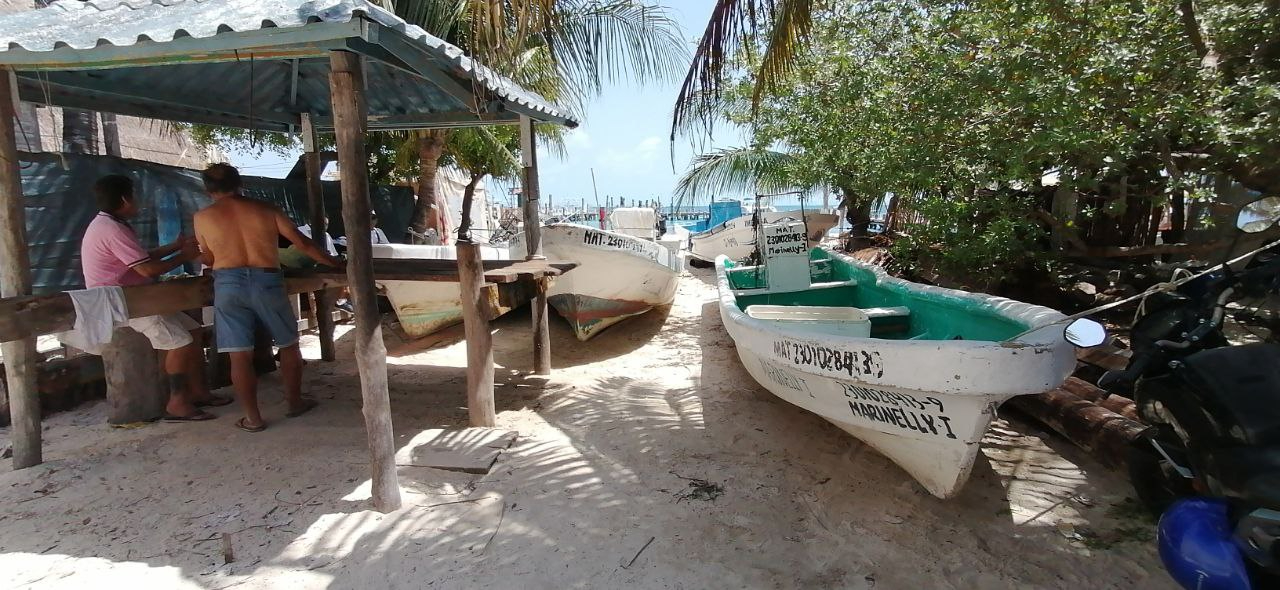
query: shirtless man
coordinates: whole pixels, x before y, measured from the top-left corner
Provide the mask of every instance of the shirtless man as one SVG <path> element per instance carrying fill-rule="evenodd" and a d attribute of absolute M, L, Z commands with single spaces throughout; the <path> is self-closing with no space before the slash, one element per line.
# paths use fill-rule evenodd
<path fill-rule="evenodd" d="M 266 327 L 278 349 L 289 417 L 299 416 L 316 406 L 316 401 L 301 396 L 302 360 L 298 344 L 297 319 L 289 302 L 279 266 L 278 238 L 282 236 L 321 265 L 336 267 L 342 264 L 300 233 L 291 220 L 277 207 L 241 195 L 241 179 L 237 169 L 227 164 L 213 164 L 203 172 L 204 187 L 215 203 L 194 215 L 195 232 L 205 264 L 213 268 L 216 334 L 219 351 L 230 353 L 232 384 L 246 415 L 235 424 L 247 432 L 260 432 L 266 428 L 257 403 L 257 377 L 253 364 L 255 322 Z"/>

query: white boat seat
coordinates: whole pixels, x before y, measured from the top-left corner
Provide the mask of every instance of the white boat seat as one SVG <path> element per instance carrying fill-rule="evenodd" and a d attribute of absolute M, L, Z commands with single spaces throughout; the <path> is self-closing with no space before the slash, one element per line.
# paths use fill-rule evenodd
<path fill-rule="evenodd" d="M 889 318 L 910 317 L 910 308 L 903 306 L 894 306 L 892 307 L 885 307 L 863 308 L 860 310 L 870 318 Z"/>
<path fill-rule="evenodd" d="M 857 337 L 869 337 L 871 332 L 871 321 L 861 309 L 851 307 L 756 305 L 750 305 L 744 311 L 750 318 L 781 323 L 799 331 Z"/>

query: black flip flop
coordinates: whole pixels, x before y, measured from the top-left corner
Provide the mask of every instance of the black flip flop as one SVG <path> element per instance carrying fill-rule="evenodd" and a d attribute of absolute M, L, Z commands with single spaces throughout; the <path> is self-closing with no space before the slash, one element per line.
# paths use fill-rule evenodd
<path fill-rule="evenodd" d="M 233 403 L 234 399 L 229 397 L 219 396 L 211 396 L 209 399 L 197 402 L 194 404 L 198 407 L 221 407 Z"/>
<path fill-rule="evenodd" d="M 216 419 L 216 416 L 198 409 L 196 412 L 187 416 L 177 416 L 167 414 L 161 418 L 161 421 L 174 423 L 181 422 L 195 422 L 206 421 Z"/>
<path fill-rule="evenodd" d="M 258 433 L 263 431 L 267 428 L 266 423 L 258 426 L 248 426 L 245 422 L 246 418 L 242 417 L 234 423 L 236 427 L 246 432 L 253 433 Z"/>
<path fill-rule="evenodd" d="M 291 418 L 298 417 L 310 411 L 320 405 L 315 400 L 307 398 L 303 398 L 302 405 L 299 409 L 287 412 L 286 417 Z"/>

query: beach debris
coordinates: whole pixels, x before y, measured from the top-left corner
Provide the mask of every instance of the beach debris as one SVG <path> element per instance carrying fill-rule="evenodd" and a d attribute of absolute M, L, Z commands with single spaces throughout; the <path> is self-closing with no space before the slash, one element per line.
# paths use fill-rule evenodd
<path fill-rule="evenodd" d="M 676 493 L 677 503 L 686 500 L 691 500 L 714 501 L 724 494 L 724 488 L 719 484 L 714 483 L 704 479 L 681 476 L 673 470 L 670 473 L 681 479 L 688 481 L 688 488 Z"/>
<path fill-rule="evenodd" d="M 221 539 L 223 562 L 225 564 L 229 564 L 235 561 L 231 535 L 225 532 L 221 534 Z"/>
<path fill-rule="evenodd" d="M 896 525 L 901 524 L 906 521 L 901 517 L 893 515 L 886 515 L 888 514 L 882 516 L 882 520 L 887 523 Z"/>
<path fill-rule="evenodd" d="M 512 445 L 518 432 L 486 428 L 465 428 L 461 429 L 427 429 L 417 434 L 396 454 L 395 463 L 401 467 L 423 467 L 477 474 L 488 474 L 501 453 Z"/>
<path fill-rule="evenodd" d="M 480 552 L 482 556 L 498 533 L 502 525 L 508 505 L 503 501 L 498 521 L 493 532 L 486 541 Z"/>
<path fill-rule="evenodd" d="M 636 553 L 626 564 L 621 566 L 624 569 L 628 569 L 635 563 L 638 558 L 654 541 L 657 537 L 651 536 L 650 538 Z"/>

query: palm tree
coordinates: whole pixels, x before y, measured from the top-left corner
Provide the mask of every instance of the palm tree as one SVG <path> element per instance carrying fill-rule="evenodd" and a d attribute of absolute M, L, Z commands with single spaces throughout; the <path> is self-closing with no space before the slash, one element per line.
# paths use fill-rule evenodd
<path fill-rule="evenodd" d="M 758 104 L 763 94 L 772 89 L 794 68 L 798 55 L 809 41 L 816 4 L 815 0 L 717 0 L 709 21 L 696 49 L 675 103 L 671 133 L 673 139 L 679 131 L 689 129 L 701 119 L 709 119 L 717 110 L 717 105 L 728 82 L 728 70 L 735 66 L 742 65 L 754 70 L 753 104 Z M 746 64 L 739 63 L 739 50 L 761 46 L 765 48 L 757 61 L 748 55 Z"/>
<path fill-rule="evenodd" d="M 790 153 L 753 146 L 747 147 L 728 148 L 696 156 L 685 174 L 681 176 L 674 191 L 681 205 L 686 198 L 692 201 L 708 201 L 726 193 L 776 194 L 793 190 L 810 188 L 794 178 L 789 169 L 795 163 L 795 157 Z"/>
<path fill-rule="evenodd" d="M 804 180 L 797 174 L 803 162 L 793 153 L 753 146 L 723 149 L 696 156 L 690 167 L 678 181 L 674 192 L 681 205 L 686 198 L 695 201 L 711 201 L 714 197 L 727 193 L 777 194 L 795 190 L 810 191 L 816 186 Z M 837 177 L 834 182 L 841 197 L 837 207 L 843 210 L 851 228 L 845 248 L 851 250 L 865 246 L 868 240 L 872 208 L 880 197 L 872 195 L 865 195 L 842 185 Z"/>
<path fill-rule="evenodd" d="M 677 24 L 669 17 L 663 7 L 640 0 L 380 0 L 402 18 L 459 47 L 517 83 L 580 113 L 588 99 L 599 94 L 606 85 L 626 79 L 642 84 L 676 77 L 687 53 Z M 426 130 L 410 134 L 419 161 L 418 202 L 412 225 L 418 234 L 435 227 L 435 180 L 441 156 L 445 156 L 452 130 Z"/>

